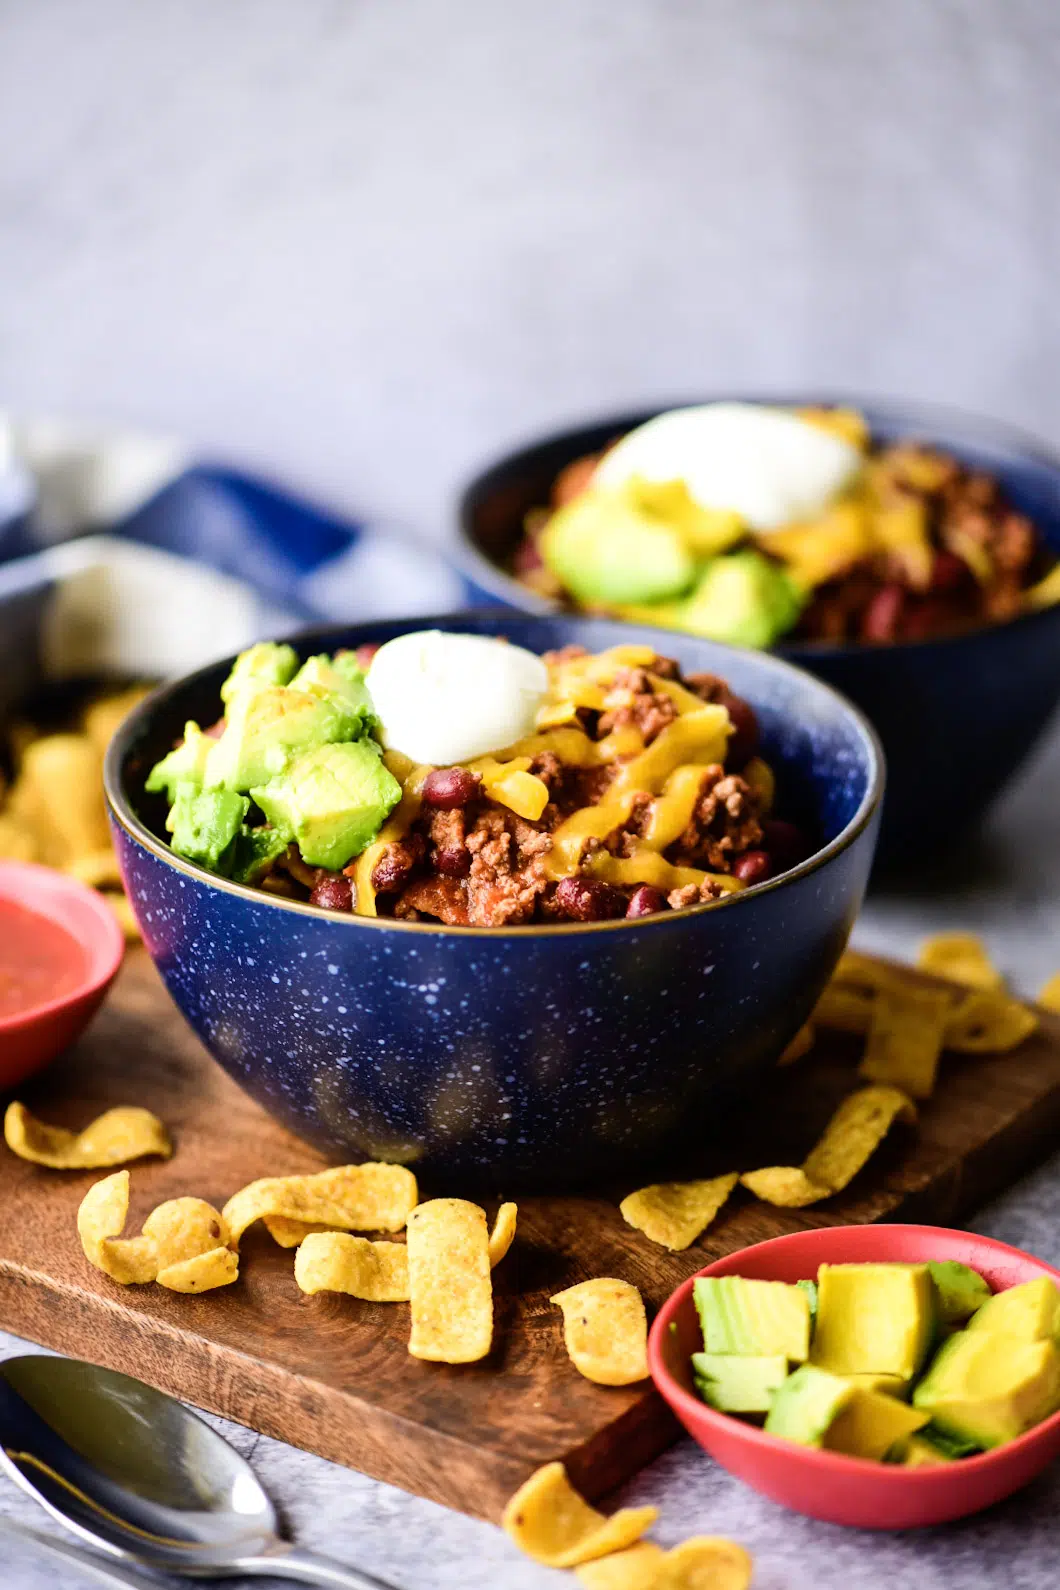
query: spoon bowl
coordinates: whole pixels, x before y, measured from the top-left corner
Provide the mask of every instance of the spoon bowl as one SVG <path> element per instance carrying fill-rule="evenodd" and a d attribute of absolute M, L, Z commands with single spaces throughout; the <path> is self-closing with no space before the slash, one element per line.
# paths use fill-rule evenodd
<path fill-rule="evenodd" d="M 355 1590 L 389 1590 L 378 1580 L 298 1550 L 280 1536 L 276 1511 L 247 1462 L 216 1430 L 176 1400 L 127 1375 L 79 1361 L 42 1355 L 23 1355 L 0 1363 L 0 1465 L 58 1521 L 84 1540 L 109 1553 L 166 1572 L 194 1576 L 262 1573 Z"/>

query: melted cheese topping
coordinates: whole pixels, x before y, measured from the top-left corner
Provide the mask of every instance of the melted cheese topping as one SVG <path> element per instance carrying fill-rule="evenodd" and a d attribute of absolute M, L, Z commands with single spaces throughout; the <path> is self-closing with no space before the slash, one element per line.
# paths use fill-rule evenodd
<path fill-rule="evenodd" d="M 631 725 L 621 725 L 600 741 L 592 741 L 580 726 L 568 721 L 581 706 L 603 711 L 606 687 L 620 668 L 647 666 L 656 657 L 651 647 L 621 646 L 595 656 L 566 660 L 550 667 L 550 696 L 538 715 L 539 731 L 492 755 L 464 764 L 481 775 L 484 793 L 531 821 L 539 820 L 548 802 L 548 787 L 529 771 L 533 757 L 551 751 L 563 765 L 584 770 L 618 763 L 616 775 L 600 802 L 577 810 L 554 830 L 551 849 L 541 861 L 546 877 L 553 882 L 580 872 L 587 841 L 603 842 L 629 819 L 638 794 L 652 797 L 644 832 L 628 857 L 615 857 L 602 850 L 590 858 L 585 869 L 592 876 L 623 885 L 649 884 L 664 891 L 712 881 L 728 893 L 743 887 L 734 877 L 671 864 L 662 854 L 689 827 L 700 795 L 706 767 L 723 764 L 732 723 L 724 706 L 706 703 L 686 687 L 650 673 L 652 688 L 669 696 L 679 714 L 646 747 L 639 731 Z M 422 781 L 430 769 L 392 751 L 383 758 L 404 789 L 402 799 L 377 838 L 347 870 L 356 887 L 356 912 L 363 915 L 377 915 L 371 875 L 388 844 L 403 837 L 420 814 Z M 766 764 L 755 758 L 755 783 L 765 794 L 773 777 Z"/>

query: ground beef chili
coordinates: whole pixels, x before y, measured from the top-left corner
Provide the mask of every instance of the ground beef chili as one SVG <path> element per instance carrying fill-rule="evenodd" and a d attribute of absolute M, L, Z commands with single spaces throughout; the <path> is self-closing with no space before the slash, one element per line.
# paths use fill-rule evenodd
<path fill-rule="evenodd" d="M 874 472 L 886 501 L 914 503 L 923 511 L 930 554 L 927 563 L 881 552 L 848 564 L 836 576 L 817 586 L 786 639 L 832 644 L 887 644 L 925 639 L 1011 619 L 1024 609 L 1027 592 L 1056 562 L 1032 522 L 1014 509 L 996 478 L 965 466 L 949 454 L 911 440 L 868 447 L 867 468 Z M 511 572 L 533 591 L 572 606 L 577 605 L 539 553 L 538 540 L 552 513 L 589 489 L 601 453 L 574 460 L 556 476 L 548 505 L 531 510 L 512 559 Z M 768 552 L 768 540 L 758 540 L 759 549 Z"/>
<path fill-rule="evenodd" d="M 750 886 L 788 868 L 810 848 L 794 825 L 769 815 L 773 777 L 757 755 L 758 727 L 753 709 L 712 674 L 684 676 L 675 661 L 650 654 L 636 665 L 615 664 L 600 687 L 602 706 L 577 708 L 576 726 L 591 743 L 629 744 L 629 754 L 600 765 L 577 766 L 546 747 L 529 758 L 529 772 L 544 785 L 548 803 L 533 821 L 491 796 L 480 773 L 465 766 L 419 771 L 417 815 L 391 838 L 385 836 L 344 874 L 308 867 L 293 846 L 277 860 L 263 886 L 336 912 L 357 910 L 357 868 L 369 862 L 375 914 L 404 921 L 491 928 L 541 922 L 586 922 L 640 917 L 720 899 L 729 889 Z M 628 762 L 651 747 L 680 716 L 700 703 L 724 704 L 733 725 L 723 761 L 691 763 L 675 769 L 686 782 L 685 822 L 655 858 L 672 886 L 595 876 L 601 866 L 638 865 L 661 799 L 645 790 L 626 790 L 615 825 L 607 832 L 585 836 L 571 874 L 557 877 L 547 866 L 557 829 L 605 800 Z M 580 647 L 546 655 L 546 662 L 560 667 L 588 656 Z"/>

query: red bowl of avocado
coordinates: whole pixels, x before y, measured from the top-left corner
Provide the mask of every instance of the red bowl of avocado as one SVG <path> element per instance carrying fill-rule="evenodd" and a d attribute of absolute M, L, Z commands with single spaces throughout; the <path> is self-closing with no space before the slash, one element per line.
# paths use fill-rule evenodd
<path fill-rule="evenodd" d="M 729 1255 L 685 1281 L 659 1312 L 649 1338 L 649 1363 L 654 1383 L 690 1435 L 727 1470 L 776 1502 L 817 1519 L 862 1528 L 899 1529 L 943 1523 L 974 1513 L 1008 1496 L 1041 1473 L 1060 1450 L 1060 1271 L 1011 1246 L 971 1233 L 926 1226 L 876 1224 L 796 1232 Z"/>

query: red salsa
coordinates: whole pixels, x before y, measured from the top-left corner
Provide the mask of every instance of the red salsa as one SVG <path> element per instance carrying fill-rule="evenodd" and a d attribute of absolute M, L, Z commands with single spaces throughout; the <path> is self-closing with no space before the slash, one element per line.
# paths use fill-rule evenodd
<path fill-rule="evenodd" d="M 48 917 L 7 900 L 0 900 L 0 1021 L 18 1016 L 70 994 L 84 981 L 87 969 L 86 956 L 80 944 L 68 931 Z"/>

